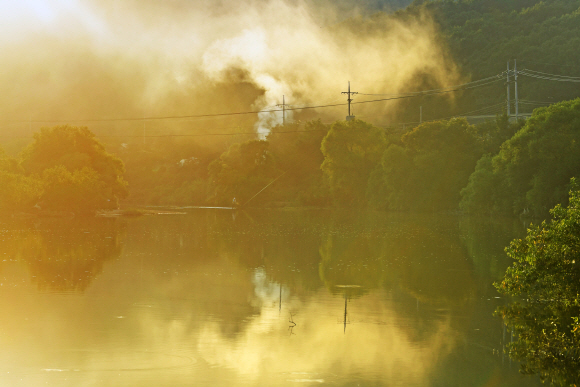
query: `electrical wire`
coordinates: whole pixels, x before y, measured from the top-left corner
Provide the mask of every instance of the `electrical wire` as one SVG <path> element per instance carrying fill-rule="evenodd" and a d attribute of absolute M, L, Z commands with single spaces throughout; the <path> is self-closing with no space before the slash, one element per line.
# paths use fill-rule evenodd
<path fill-rule="evenodd" d="M 331 104 L 307 105 L 303 106 L 291 107 L 284 109 L 274 109 L 224 113 L 190 115 L 174 116 L 151 116 L 147 117 L 115 118 L 74 119 L 64 120 L 9 120 L 6 122 L 15 123 L 61 123 L 65 122 L 70 123 L 84 123 L 105 122 L 158 121 L 160 120 L 206 118 L 266 113 L 290 111 L 345 106 L 349 103 L 333 103 Z M 351 104 L 362 104 L 410 98 L 421 95 L 431 95 L 440 94 L 470 89 L 471 88 L 484 86 L 500 80 L 504 73 L 495 76 L 461 85 L 446 88 L 429 90 L 419 92 L 405 93 L 386 98 L 354 102 Z M 475 85 L 477 83 L 487 81 L 491 79 L 495 79 L 493 81 Z M 372 94 L 365 94 L 359 93 L 362 95 L 374 95 Z M 469 87 L 464 87 L 468 85 L 474 85 Z"/>
<path fill-rule="evenodd" d="M 538 79 L 556 81 L 565 82 L 569 82 L 580 83 L 580 77 L 579 79 L 571 78 L 559 78 L 559 76 L 555 77 L 551 77 L 538 75 L 526 72 L 527 71 L 518 71 L 518 75 L 522 75 Z"/>
<path fill-rule="evenodd" d="M 580 79 L 580 77 L 570 76 L 553 74 L 541 72 L 525 68 L 522 71 L 530 72 L 540 74 L 546 76 L 556 77 L 570 79 Z"/>
<path fill-rule="evenodd" d="M 408 96 L 430 94 L 437 94 L 441 92 L 454 91 L 469 89 L 475 87 L 486 86 L 484 85 L 490 84 L 502 79 L 506 72 L 505 70 L 504 72 L 490 77 L 475 81 L 470 82 L 463 84 L 449 87 L 445 88 L 436 89 L 414 92 L 395 94 L 380 94 L 360 93 L 356 93 L 360 95 L 375 96 Z M 476 85 L 477 84 L 486 81 L 494 79 L 492 82 L 488 82 L 484 84 Z M 472 87 L 465 87 L 470 85 L 475 85 Z"/>

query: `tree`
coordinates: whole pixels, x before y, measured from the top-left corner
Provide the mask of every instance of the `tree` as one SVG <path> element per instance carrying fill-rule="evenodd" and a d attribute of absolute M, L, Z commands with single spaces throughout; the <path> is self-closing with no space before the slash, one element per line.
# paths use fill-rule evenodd
<path fill-rule="evenodd" d="M 320 168 L 324 158 L 321 149 L 321 143 L 331 126 L 324 124 L 318 119 L 303 124 L 299 122 L 282 126 L 277 126 L 273 128 L 268 136 L 269 148 L 275 157 L 278 166 L 288 173 L 275 185 L 276 197 L 288 202 L 293 202 L 308 205 L 328 205 L 328 193 L 326 187 L 323 183 L 323 173 Z"/>
<path fill-rule="evenodd" d="M 580 173 L 580 99 L 575 99 L 535 110 L 533 114 L 513 137 L 503 143 L 498 154 L 490 160 L 483 160 L 469 180 L 467 187 L 463 190 L 461 207 L 468 211 L 494 211 L 511 214 L 531 213 L 538 216 L 543 216 L 557 203 L 565 203 L 567 199 L 568 183 L 570 178 Z M 491 197 L 486 193 L 493 187 L 496 192 Z"/>
<path fill-rule="evenodd" d="M 324 158 L 321 168 L 329 184 L 332 195 L 337 204 L 347 206 L 361 206 L 365 204 L 365 194 L 368 181 L 372 171 L 376 166 L 386 147 L 385 133 L 380 129 L 370 124 L 360 120 L 340 121 L 334 123 L 329 131 L 322 141 L 321 148 Z"/>
<path fill-rule="evenodd" d="M 41 196 L 43 191 L 42 187 L 42 183 L 38 178 L 31 176 L 23 176 L 22 169 L 18 164 L 17 160 L 8 157 L 0 147 L 0 212 L 26 211 L 37 203 Z"/>
<path fill-rule="evenodd" d="M 98 209 L 114 208 L 118 207 L 118 199 L 126 197 L 127 193 L 127 184 L 123 179 L 124 167 L 122 161 L 107 152 L 104 147 L 86 127 L 77 127 L 66 125 L 50 128 L 42 128 L 40 133 L 35 133 L 33 142 L 21 154 L 21 164 L 27 177 L 40 176 L 43 180 L 44 190 L 41 200 L 44 209 L 63 211 L 66 210 L 88 214 Z"/>
<path fill-rule="evenodd" d="M 243 204 L 275 178 L 280 172 L 276 167 L 274 159 L 269 150 L 269 142 L 260 140 L 253 140 L 234 144 L 216 160 L 209 165 L 210 193 L 210 200 L 216 204 L 231 206 L 235 197 L 237 203 Z"/>
<path fill-rule="evenodd" d="M 580 384 L 580 326 L 579 322 L 580 308 L 580 190 L 574 179 L 572 179 L 568 207 L 556 206 L 551 212 L 553 220 L 529 229 L 526 238 L 512 241 L 506 252 L 515 262 L 507 271 L 502 282 L 495 284 L 499 291 L 506 294 L 525 297 L 526 303 L 516 302 L 505 308 L 500 308 L 497 313 L 502 315 L 505 321 L 517 334 L 518 340 L 508 346 L 510 356 L 522 362 L 522 372 L 530 374 L 538 374 L 553 385 L 564 386 L 571 386 Z"/>
<path fill-rule="evenodd" d="M 454 119 L 450 120 L 425 123 L 402 135 L 400 144 L 391 144 L 383 154 L 381 160 L 370 181 L 367 196 L 376 206 L 396 210 L 446 210 L 455 209 L 459 202 L 459 192 L 465 185 L 481 153 L 481 145 L 473 132 L 473 127 L 469 125 L 465 119 Z"/>

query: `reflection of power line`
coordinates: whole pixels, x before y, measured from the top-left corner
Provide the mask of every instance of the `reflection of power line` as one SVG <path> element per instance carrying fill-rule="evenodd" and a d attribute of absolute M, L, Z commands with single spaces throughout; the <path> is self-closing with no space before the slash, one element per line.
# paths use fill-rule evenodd
<path fill-rule="evenodd" d="M 347 318 L 347 297 L 345 292 L 345 301 L 344 318 L 344 328 L 343 332 L 345 335 L 346 330 Z"/>

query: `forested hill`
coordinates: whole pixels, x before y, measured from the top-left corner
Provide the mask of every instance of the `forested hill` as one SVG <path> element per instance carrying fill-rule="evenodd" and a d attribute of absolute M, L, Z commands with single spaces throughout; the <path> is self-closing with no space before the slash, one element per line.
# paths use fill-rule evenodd
<path fill-rule="evenodd" d="M 409 7 L 395 12 L 396 17 L 403 19 L 425 12 L 433 16 L 440 29 L 442 43 L 446 44 L 462 76 L 469 80 L 482 79 L 505 71 L 509 59 L 513 68 L 515 58 L 519 70 L 527 69 L 548 74 L 580 77 L 580 0 L 465 0 L 455 1 L 443 0 L 429 1 L 415 0 Z M 578 83 L 566 81 L 553 81 L 523 75 L 517 80 L 521 111 L 530 112 L 541 103 L 548 102 L 552 103 L 578 97 Z M 506 86 L 500 82 L 491 86 L 465 92 L 452 114 L 483 108 L 504 102 L 506 98 Z M 380 18 L 380 12 L 372 17 Z"/>

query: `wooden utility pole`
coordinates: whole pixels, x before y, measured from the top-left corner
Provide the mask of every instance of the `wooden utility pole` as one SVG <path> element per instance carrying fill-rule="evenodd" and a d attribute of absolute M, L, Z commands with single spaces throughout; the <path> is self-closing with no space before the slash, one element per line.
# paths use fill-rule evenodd
<path fill-rule="evenodd" d="M 283 115 L 283 126 L 285 126 L 285 110 L 286 106 L 290 106 L 285 104 L 285 97 L 283 94 L 283 102 L 284 103 L 275 105 L 278 107 L 282 107 Z"/>
<path fill-rule="evenodd" d="M 351 114 L 351 102 L 354 100 L 351 98 L 351 94 L 352 95 L 358 94 L 358 92 L 351 92 L 350 87 L 350 80 L 348 83 L 348 91 L 344 92 L 341 92 L 341 94 L 347 94 L 348 96 L 347 100 L 348 102 L 348 115 L 346 118 L 347 122 L 355 118 Z"/>

